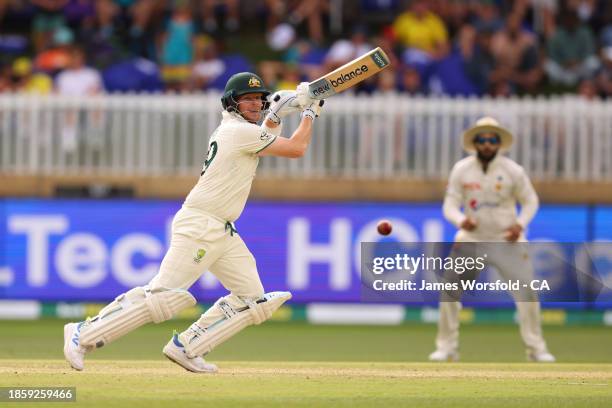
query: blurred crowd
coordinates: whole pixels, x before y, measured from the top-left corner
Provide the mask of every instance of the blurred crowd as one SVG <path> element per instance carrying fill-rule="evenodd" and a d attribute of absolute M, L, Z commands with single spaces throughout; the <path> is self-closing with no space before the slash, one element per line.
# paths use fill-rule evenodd
<path fill-rule="evenodd" d="M 314 79 L 377 46 L 382 46 L 392 60 L 392 68 L 362 84 L 356 92 L 399 92 L 430 95 L 486 95 L 500 96 L 575 92 L 588 99 L 612 96 L 612 1 L 590 0 L 249 0 L 0 0 L 0 92 L 24 92 L 81 95 L 115 91 L 156 92 L 162 91 L 185 92 L 223 88 L 226 80 L 236 71 L 257 70 L 270 87 L 280 89 L 294 88 L 299 82 Z"/>

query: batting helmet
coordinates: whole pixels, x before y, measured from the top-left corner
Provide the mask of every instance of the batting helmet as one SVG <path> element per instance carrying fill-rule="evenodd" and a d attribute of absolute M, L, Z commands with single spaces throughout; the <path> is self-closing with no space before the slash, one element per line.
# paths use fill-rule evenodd
<path fill-rule="evenodd" d="M 237 111 L 237 99 L 239 96 L 251 93 L 262 93 L 262 99 L 264 103 L 263 110 L 267 109 L 269 104 L 266 98 L 271 92 L 264 86 L 263 81 L 258 75 L 248 72 L 241 72 L 230 77 L 225 87 L 224 93 L 221 99 L 223 109 L 229 111 Z"/>

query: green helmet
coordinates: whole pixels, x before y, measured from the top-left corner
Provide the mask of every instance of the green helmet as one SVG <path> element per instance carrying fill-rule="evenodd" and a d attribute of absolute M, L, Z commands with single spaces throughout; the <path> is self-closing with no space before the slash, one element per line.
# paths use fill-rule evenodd
<path fill-rule="evenodd" d="M 263 93 L 262 98 L 264 102 L 263 110 L 267 110 L 269 104 L 266 98 L 271 92 L 263 85 L 263 80 L 256 74 L 248 72 L 241 72 L 230 77 L 226 84 L 224 93 L 221 99 L 222 105 L 225 110 L 232 111 L 232 110 L 237 111 L 237 99 L 239 96 L 251 93 Z"/>

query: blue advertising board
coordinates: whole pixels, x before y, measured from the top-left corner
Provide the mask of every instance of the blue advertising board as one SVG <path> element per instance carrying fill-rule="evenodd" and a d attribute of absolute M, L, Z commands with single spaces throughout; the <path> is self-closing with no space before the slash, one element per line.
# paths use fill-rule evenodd
<path fill-rule="evenodd" d="M 0 298 L 33 299 L 48 301 L 106 301 L 134 286 L 146 284 L 156 273 L 168 245 L 172 218 L 181 205 L 178 201 L 144 200 L 27 200 L 7 199 L 0 202 Z M 456 229 L 442 218 L 440 204 L 319 203 L 250 202 L 236 225 L 239 233 L 257 260 L 258 270 L 266 290 L 292 290 L 295 302 L 329 301 L 334 302 L 360 302 L 360 243 L 383 240 L 376 230 L 376 224 L 382 217 L 391 220 L 394 227 L 393 239 L 406 242 L 451 242 Z M 584 242 L 588 236 L 588 208 L 584 206 L 543 206 L 530 226 L 529 239 L 563 242 Z M 227 293 L 210 273 L 206 273 L 190 290 L 201 301 L 213 301 Z M 601 213 L 602 220 L 609 220 L 611 209 Z"/>

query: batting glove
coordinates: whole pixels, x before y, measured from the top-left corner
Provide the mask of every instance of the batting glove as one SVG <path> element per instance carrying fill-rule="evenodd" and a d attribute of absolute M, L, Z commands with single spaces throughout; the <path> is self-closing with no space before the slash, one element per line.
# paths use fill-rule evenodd
<path fill-rule="evenodd" d="M 312 118 L 310 119 L 314 121 L 315 118 L 319 116 L 322 109 L 323 103 L 324 105 L 324 100 L 316 100 L 313 102 L 304 109 L 301 114 L 302 118 L 307 117 Z"/>
<path fill-rule="evenodd" d="M 297 103 L 300 107 L 300 108 L 304 109 L 311 105 L 311 104 L 317 100 L 310 97 L 308 90 L 308 82 L 301 82 L 296 89 L 296 99 Z"/>
<path fill-rule="evenodd" d="M 297 105 L 296 100 L 296 91 L 286 90 L 280 90 L 269 96 L 269 101 L 271 102 L 270 111 L 267 118 L 276 124 L 280 124 L 282 118 L 292 113 L 301 111 Z"/>

